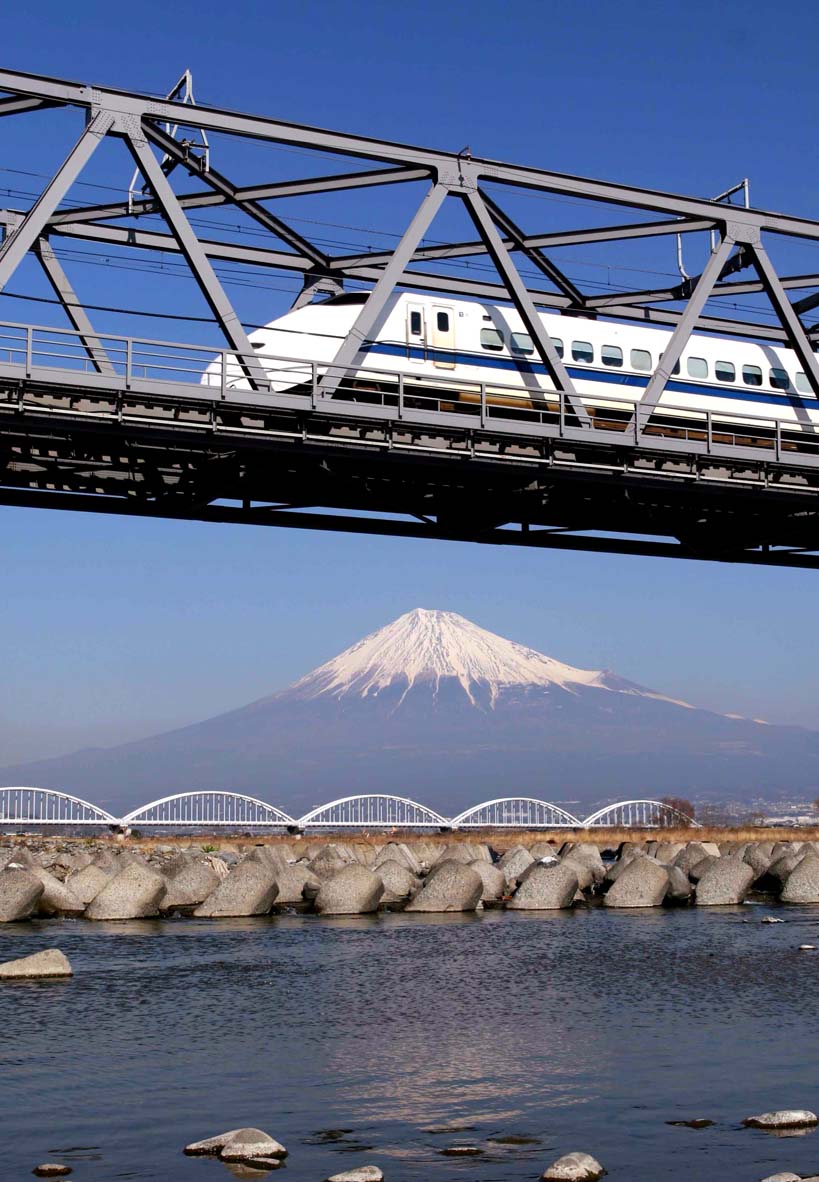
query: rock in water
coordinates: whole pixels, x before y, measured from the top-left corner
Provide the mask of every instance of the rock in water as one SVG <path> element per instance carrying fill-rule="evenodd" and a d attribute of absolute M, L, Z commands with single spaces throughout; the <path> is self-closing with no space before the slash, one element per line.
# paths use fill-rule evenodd
<path fill-rule="evenodd" d="M 148 917 L 157 915 L 166 890 L 165 879 L 146 865 L 133 861 L 107 883 L 86 909 L 85 916 L 91 920 L 122 920 Z"/>
<path fill-rule="evenodd" d="M 819 857 L 811 852 L 806 855 L 794 868 L 788 876 L 780 896 L 783 902 L 792 903 L 814 903 L 819 902 Z"/>
<path fill-rule="evenodd" d="M 287 1155 L 287 1149 L 268 1134 L 256 1128 L 239 1128 L 187 1145 L 183 1152 L 188 1155 L 219 1155 L 224 1161 L 255 1161 L 265 1158 L 279 1159 Z"/>
<path fill-rule="evenodd" d="M 42 882 L 31 870 L 20 868 L 7 868 L 0 871 L 0 922 L 11 922 L 28 918 L 33 912 L 44 890 Z"/>
<path fill-rule="evenodd" d="M 800 1176 L 788 1171 L 767 1176 L 762 1182 L 801 1182 Z"/>
<path fill-rule="evenodd" d="M 434 877 L 427 881 L 420 891 L 410 902 L 405 910 L 409 912 L 431 912 L 474 911 L 483 894 L 483 880 L 476 870 L 469 866 L 450 860 L 437 866 Z"/>
<path fill-rule="evenodd" d="M 330 1177 L 326 1182 L 383 1182 L 384 1174 L 378 1167 L 371 1165 L 365 1165 L 341 1172 Z"/>
<path fill-rule="evenodd" d="M 59 1163 L 43 1163 L 33 1168 L 32 1173 L 39 1177 L 66 1177 L 72 1173 L 72 1167 Z"/>
<path fill-rule="evenodd" d="M 203 857 L 186 860 L 172 875 L 167 885 L 166 892 L 162 900 L 161 909 L 167 911 L 198 906 L 217 888 L 227 875 L 226 865 L 224 875 L 219 873 L 212 860 Z"/>
<path fill-rule="evenodd" d="M 721 857 L 707 869 L 699 880 L 696 890 L 696 904 L 701 905 L 718 905 L 737 904 L 743 902 L 754 880 L 755 872 L 739 855 L 730 855 Z"/>
<path fill-rule="evenodd" d="M 237 917 L 268 914 L 277 897 L 278 889 L 273 870 L 260 862 L 246 860 L 233 867 L 228 875 L 192 914 L 197 917 L 217 918 Z"/>
<path fill-rule="evenodd" d="M 376 910 L 385 890 L 383 881 L 377 874 L 358 864 L 351 864 L 345 866 L 330 877 L 323 879 L 314 904 L 317 911 L 324 915 L 365 914 Z"/>
<path fill-rule="evenodd" d="M 507 889 L 506 882 L 503 872 L 495 865 L 482 858 L 469 863 L 470 867 L 476 871 L 482 879 L 483 885 L 481 900 L 485 902 L 495 901 L 501 898 Z"/>
<path fill-rule="evenodd" d="M 567 908 L 571 906 L 578 888 L 577 866 L 573 866 L 568 860 L 558 864 L 551 865 L 536 863 L 528 871 L 512 899 L 507 905 L 509 909 L 544 910 Z"/>
<path fill-rule="evenodd" d="M 605 906 L 615 908 L 637 908 L 659 906 L 663 901 L 669 888 L 669 877 L 667 869 L 648 856 L 638 856 L 628 863 L 619 875 L 605 897 Z"/>
<path fill-rule="evenodd" d="M 543 1182 L 597 1182 L 606 1172 L 597 1160 L 583 1152 L 572 1152 L 557 1159 L 541 1176 Z"/>
<path fill-rule="evenodd" d="M 819 1122 L 819 1116 L 808 1110 L 779 1110 L 765 1113 L 743 1119 L 742 1123 L 748 1127 L 776 1130 L 815 1127 Z"/>
<path fill-rule="evenodd" d="M 59 949 L 48 949 L 31 955 L 0 964 L 0 979 L 32 979 L 66 977 L 71 976 L 73 971 L 67 958 Z"/>

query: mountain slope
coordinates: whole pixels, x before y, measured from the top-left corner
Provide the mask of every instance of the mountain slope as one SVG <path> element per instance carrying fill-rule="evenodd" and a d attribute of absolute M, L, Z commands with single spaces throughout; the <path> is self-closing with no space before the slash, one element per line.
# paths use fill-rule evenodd
<path fill-rule="evenodd" d="M 184 789 L 224 787 L 263 797 L 298 815 L 317 803 L 358 791 L 389 791 L 423 800 L 450 814 L 488 797 L 519 794 L 583 803 L 675 791 L 702 796 L 800 792 L 819 784 L 819 734 L 804 729 L 772 726 L 697 709 L 604 671 L 577 669 L 482 629 L 455 613 L 416 609 L 368 636 L 284 690 L 230 713 L 135 743 L 0 770 L 0 782 L 63 788 L 116 810 Z"/>

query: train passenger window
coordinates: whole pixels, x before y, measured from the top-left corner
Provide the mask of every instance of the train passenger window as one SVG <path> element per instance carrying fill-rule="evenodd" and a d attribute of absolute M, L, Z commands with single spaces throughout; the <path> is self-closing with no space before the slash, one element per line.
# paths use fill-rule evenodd
<path fill-rule="evenodd" d="M 422 335 L 422 316 L 420 311 L 411 311 L 410 316 L 410 331 L 411 335 Z"/>
<path fill-rule="evenodd" d="M 550 338 L 553 346 L 559 358 L 563 358 L 564 354 L 564 347 L 563 340 L 559 338 Z"/>
<path fill-rule="evenodd" d="M 588 364 L 592 364 L 594 360 L 594 351 L 591 343 L 584 341 L 572 341 L 571 351 L 573 360 Z"/>
<path fill-rule="evenodd" d="M 449 313 L 439 311 L 436 315 L 436 323 L 438 331 L 444 333 L 449 332 Z"/>
<path fill-rule="evenodd" d="M 787 390 L 790 385 L 790 379 L 787 371 L 780 368 L 771 368 L 769 374 L 770 384 L 773 388 Z"/>
<path fill-rule="evenodd" d="M 671 371 L 673 375 L 678 375 L 680 372 L 680 364 L 679 359 L 675 364 L 672 371 Z M 660 362 L 662 362 L 665 353 L 661 353 L 659 359 Z"/>
<path fill-rule="evenodd" d="M 696 357 L 687 357 L 687 371 L 689 376 L 702 379 L 708 377 L 708 366 L 707 362 L 704 358 Z"/>
<path fill-rule="evenodd" d="M 811 393 L 812 389 L 809 381 L 805 373 L 801 371 L 797 371 L 795 378 L 795 382 L 797 390 L 804 393 Z"/>
<path fill-rule="evenodd" d="M 511 351 L 517 353 L 528 355 L 534 352 L 532 339 L 527 333 L 517 333 L 513 332 L 511 335 Z"/>
<path fill-rule="evenodd" d="M 632 349 L 630 355 L 631 368 L 643 371 L 650 371 L 652 367 L 651 352 L 641 349 Z"/>
<path fill-rule="evenodd" d="M 736 378 L 736 374 L 735 367 L 732 363 L 719 360 L 715 362 L 715 375 L 718 380 L 724 382 L 735 382 Z"/>
<path fill-rule="evenodd" d="M 504 340 L 503 336 L 497 329 L 491 328 L 482 328 L 480 334 L 480 342 L 483 348 L 496 351 L 502 350 L 504 346 Z"/>
<path fill-rule="evenodd" d="M 743 382 L 749 386 L 762 386 L 762 371 L 760 367 L 749 365 L 744 365 L 742 370 Z"/>
<path fill-rule="evenodd" d="M 623 364 L 623 353 L 620 347 L 608 345 L 603 345 L 601 351 L 601 359 L 604 365 L 611 367 L 621 367 Z"/>

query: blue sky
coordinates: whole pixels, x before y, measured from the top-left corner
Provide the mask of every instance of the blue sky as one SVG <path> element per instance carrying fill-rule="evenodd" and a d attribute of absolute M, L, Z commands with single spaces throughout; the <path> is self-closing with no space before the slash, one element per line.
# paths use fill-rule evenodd
<path fill-rule="evenodd" d="M 816 574 L 620 557 L 520 552 L 466 546 L 0 509 L 2 623 L 0 627 L 0 761 L 137 736 L 227 709 L 272 691 L 363 634 L 413 606 L 444 607 L 576 665 L 613 668 L 627 677 L 709 707 L 807 725 L 818 723 Z M 3 66 L 157 93 L 166 89 L 190 66 L 200 100 L 298 121 L 495 157 L 684 192 L 711 195 L 749 174 L 755 204 L 812 217 L 819 215 L 819 168 L 815 156 L 815 6 L 792 1 L 774 27 L 767 3 L 638 3 L 444 3 L 419 0 L 409 7 L 351 0 L 304 0 L 299 4 L 146 1 L 134 8 L 40 0 L 36 21 L 19 7 L 3 13 Z M 77 131 L 37 114 L 0 133 L 0 205 L 38 189 Z M 70 272 L 83 298 L 103 303 L 117 286 L 133 307 L 194 315 L 203 311 L 187 280 L 117 272 L 86 256 Z M 393 209 L 372 193 L 362 205 L 340 207 L 339 224 L 318 231 L 335 241 L 382 242 L 395 225 Z M 267 320 L 285 310 L 292 298 L 286 277 L 229 292 L 247 321 Z M 115 164 L 100 160 L 90 180 L 127 187 L 132 167 L 124 156 Z M 2 318 L 43 318 L 47 310 L 4 297 Z M 184 328 L 146 320 L 132 331 L 179 338 Z M 21 273 L 9 287 L 48 294 L 32 272 Z M 191 321 L 181 339 L 216 339 L 211 331 Z M 561 225 L 578 219 L 578 210 L 548 207 Z M 305 162 L 291 155 L 280 163 L 296 175 Z M 673 272 L 671 255 L 645 264 Z M 227 146 L 213 163 L 229 172 Z M 591 277 L 594 258 L 574 262 Z M 126 331 L 113 317 L 99 327 Z"/>

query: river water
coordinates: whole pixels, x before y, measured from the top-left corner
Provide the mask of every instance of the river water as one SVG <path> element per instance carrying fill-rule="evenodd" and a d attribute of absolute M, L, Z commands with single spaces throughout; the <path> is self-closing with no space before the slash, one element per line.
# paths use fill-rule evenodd
<path fill-rule="evenodd" d="M 819 909 L 748 907 L 615 913 L 599 909 L 533 914 L 487 912 L 478 916 L 383 915 L 331 920 L 302 916 L 226 921 L 168 920 L 105 924 L 63 920 L 4 926 L 0 932 L 0 960 L 58 945 L 70 957 L 76 974 L 70 981 L 5 984 L 0 989 L 0 1108 L 3 1118 L 0 1178 L 16 1182 L 44 1159 L 72 1164 L 77 1182 L 159 1178 L 165 1182 L 232 1182 L 227 1167 L 215 1160 L 182 1156 L 185 1143 L 237 1126 L 258 1125 L 282 1141 L 291 1153 L 279 1178 L 313 1182 L 363 1162 L 380 1165 L 388 1182 L 507 1182 L 536 1178 L 558 1154 L 580 1148 L 597 1156 L 613 1179 L 718 1182 L 759 1179 L 778 1170 L 819 1171 L 819 1133 L 787 1139 L 740 1127 L 741 1117 L 776 1107 L 819 1108 L 819 953 L 798 952 L 799 943 L 819 943 Z M 454 1159 L 439 1151 L 458 1144 L 480 1147 L 482 1156 Z M 707 1117 L 716 1124 L 698 1131 L 666 1122 Z M 786 918 L 782 925 L 761 924 L 766 913 Z"/>

